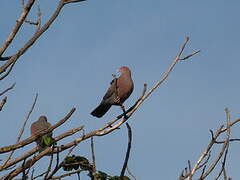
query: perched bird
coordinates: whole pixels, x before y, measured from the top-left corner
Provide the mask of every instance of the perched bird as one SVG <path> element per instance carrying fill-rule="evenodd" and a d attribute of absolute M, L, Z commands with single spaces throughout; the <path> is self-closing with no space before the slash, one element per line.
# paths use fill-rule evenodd
<path fill-rule="evenodd" d="M 118 68 L 118 72 L 121 72 L 121 74 L 119 78 L 116 78 L 112 81 L 110 86 L 104 96 L 99 106 L 92 111 L 91 114 L 96 117 L 100 118 L 101 117 L 110 109 L 112 105 L 123 106 L 124 101 L 130 96 L 133 91 L 134 87 L 133 81 L 131 77 L 131 72 L 129 68 L 125 66 Z"/>
<path fill-rule="evenodd" d="M 32 122 L 31 129 L 31 134 L 32 136 L 37 134 L 42 131 L 47 129 L 52 126 L 51 125 L 48 121 L 47 123 L 47 117 L 42 115 L 43 116 L 40 116 L 38 120 L 33 123 Z M 53 145 L 54 143 L 54 141 L 52 137 L 52 132 L 50 132 L 40 137 L 36 140 L 36 142 L 39 147 L 39 152 L 43 151 L 46 147 L 49 147 Z"/>

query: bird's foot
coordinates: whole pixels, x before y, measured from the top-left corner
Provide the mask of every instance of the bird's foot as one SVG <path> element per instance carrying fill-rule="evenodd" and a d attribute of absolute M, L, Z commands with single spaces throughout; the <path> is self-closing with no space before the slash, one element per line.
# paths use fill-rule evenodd
<path fill-rule="evenodd" d="M 128 119 L 128 116 L 125 114 L 127 114 L 125 108 L 126 107 L 122 104 L 120 104 L 121 108 L 123 112 L 124 119 Z"/>

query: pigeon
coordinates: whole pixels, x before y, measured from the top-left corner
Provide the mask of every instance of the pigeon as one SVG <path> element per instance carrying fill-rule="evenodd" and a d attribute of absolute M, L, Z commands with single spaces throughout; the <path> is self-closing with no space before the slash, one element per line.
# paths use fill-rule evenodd
<path fill-rule="evenodd" d="M 134 87 L 134 85 L 133 81 L 131 77 L 131 72 L 129 68 L 125 66 L 123 66 L 118 69 L 118 72 L 122 72 L 121 73 L 120 77 L 113 79 L 111 83 L 110 82 L 110 86 L 104 96 L 99 106 L 94 109 L 91 113 L 91 115 L 96 116 L 94 117 L 100 118 L 106 114 L 106 113 L 111 107 L 113 105 L 124 107 L 123 104 L 128 97 L 130 96 L 133 91 Z"/>
<path fill-rule="evenodd" d="M 42 131 L 47 129 L 52 126 L 51 125 L 48 121 L 47 123 L 47 117 L 43 115 L 41 116 L 40 116 L 38 120 L 33 123 L 32 122 L 31 129 L 31 134 L 32 136 L 37 134 Z M 53 145 L 54 143 L 54 141 L 52 137 L 52 132 L 50 132 L 40 137 L 36 140 L 36 142 L 39 147 L 39 152 L 42 152 L 47 147 L 49 147 Z"/>

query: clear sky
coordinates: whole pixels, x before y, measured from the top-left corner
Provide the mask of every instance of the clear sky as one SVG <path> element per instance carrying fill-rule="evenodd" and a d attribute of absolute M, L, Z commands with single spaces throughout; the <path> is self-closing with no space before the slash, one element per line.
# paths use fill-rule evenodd
<path fill-rule="evenodd" d="M 1 113 L 0 139 L 1 145 L 13 144 L 33 101 L 35 94 L 39 92 L 39 98 L 34 111 L 28 123 L 23 138 L 30 137 L 29 127 L 40 115 L 45 114 L 51 123 L 55 123 L 63 117 L 72 107 L 76 107 L 77 111 L 67 123 L 54 131 L 55 135 L 81 125 L 85 125 L 87 132 L 102 126 L 111 119 L 120 113 L 120 109 L 116 107 L 112 108 L 103 119 L 94 118 L 89 114 L 99 103 L 112 78 L 111 74 L 115 72 L 118 67 L 125 65 L 131 68 L 135 85 L 135 89 L 131 97 L 125 103 L 126 107 L 132 105 L 141 93 L 144 83 L 147 83 L 149 88 L 159 79 L 177 53 L 186 36 L 190 36 L 190 43 L 187 48 L 186 54 L 196 49 L 202 49 L 201 53 L 193 57 L 190 61 L 180 62 L 170 76 L 138 110 L 128 121 L 133 129 L 133 141 L 129 167 L 138 180 L 162 179 L 169 180 L 176 179 L 187 164 L 187 160 L 195 162 L 210 140 L 209 129 L 216 129 L 225 122 L 224 108 L 228 107 L 231 111 L 232 120 L 240 117 L 240 110 L 239 96 L 240 89 L 238 72 L 240 64 L 239 58 L 240 46 L 240 0 L 235 0 L 147 0 L 89 0 L 89 1 L 66 6 L 59 17 L 41 38 L 27 52 L 17 63 L 11 75 L 5 80 L 1 82 L 1 90 L 16 82 L 16 87 L 8 95 L 8 102 Z M 113 175 L 119 174 L 122 166 L 127 144 L 127 131 L 124 124 L 121 129 L 114 132 L 110 135 L 95 138 L 97 168 Z M 11 30 L 21 10 L 20 1 L 1 0 L 0 11 L 0 43 L 2 44 L 8 34 Z M 240 178 L 239 164 L 240 160 L 239 151 L 240 146 L 235 143 L 230 149 L 230 154 L 227 169 L 228 174 L 234 179 Z M 21 30 L 12 47 L 7 51 L 6 55 L 13 53 L 27 41 L 35 30 L 33 26 L 26 24 Z M 40 4 L 44 23 L 53 12 L 58 1 L 41 0 Z M 90 140 L 79 145 L 74 153 L 85 156 L 90 158 Z M 29 19 L 36 20 L 36 6 Z M 234 137 L 240 137 L 239 128 L 234 131 Z M 42 166 L 47 162 L 41 161 Z M 75 137 L 82 135 L 78 133 Z"/>

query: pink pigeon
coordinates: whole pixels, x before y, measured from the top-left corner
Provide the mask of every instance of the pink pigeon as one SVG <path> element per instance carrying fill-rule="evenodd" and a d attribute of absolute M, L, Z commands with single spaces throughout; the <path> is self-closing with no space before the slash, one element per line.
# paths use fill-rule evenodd
<path fill-rule="evenodd" d="M 121 72 L 121 74 L 119 78 L 115 79 L 112 81 L 110 86 L 104 96 L 99 106 L 92 111 L 91 114 L 96 117 L 100 118 L 101 117 L 110 109 L 112 105 L 121 106 L 123 106 L 123 104 L 128 97 L 130 96 L 133 91 L 134 87 L 134 85 L 133 81 L 131 77 L 131 72 L 129 68 L 125 66 L 123 66 L 118 69 L 118 72 Z"/>
<path fill-rule="evenodd" d="M 40 116 L 38 120 L 33 123 L 32 122 L 31 129 L 31 134 L 32 136 L 37 134 L 42 131 L 47 129 L 52 126 L 51 125 L 48 121 L 47 123 L 47 117 L 42 115 L 43 116 Z M 52 132 L 50 132 L 46 134 L 41 137 L 39 137 L 36 141 L 36 142 L 40 149 L 39 152 L 43 151 L 46 147 L 49 147 L 53 145 L 54 141 L 52 137 Z"/>

